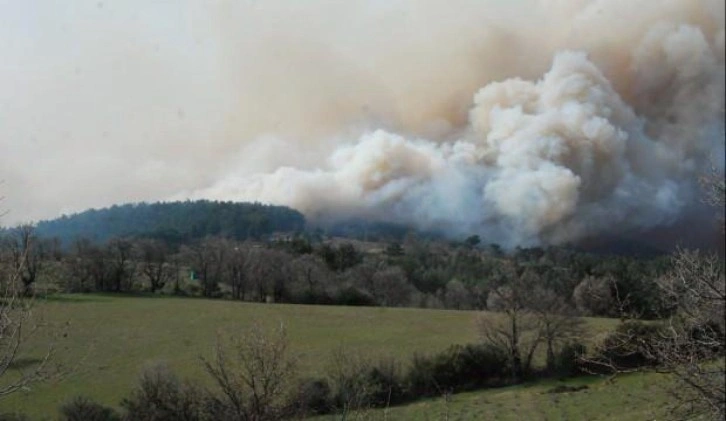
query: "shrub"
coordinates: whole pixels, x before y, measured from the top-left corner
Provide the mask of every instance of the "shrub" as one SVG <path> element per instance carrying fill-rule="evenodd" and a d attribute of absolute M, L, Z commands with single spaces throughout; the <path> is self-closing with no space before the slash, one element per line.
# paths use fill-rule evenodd
<path fill-rule="evenodd" d="M 354 306 L 375 306 L 376 304 L 374 297 L 368 293 L 353 286 L 350 286 L 339 291 L 336 296 L 335 301 L 337 305 Z"/>
<path fill-rule="evenodd" d="M 296 377 L 296 358 L 289 353 L 287 335 L 283 324 L 273 332 L 268 332 L 255 322 L 251 327 L 245 330 L 239 335 L 234 335 L 227 340 L 220 337 L 215 347 L 214 359 L 203 359 L 204 368 L 214 381 L 220 393 L 219 398 L 215 399 L 215 408 L 223 411 L 224 415 L 217 415 L 215 419 L 236 419 L 260 421 L 282 419 L 289 408 L 290 397 L 287 385 L 292 383 Z"/>
<path fill-rule="evenodd" d="M 60 420 L 65 421 L 115 421 L 121 419 L 114 409 L 102 405 L 84 396 L 76 396 L 62 405 L 60 408 Z"/>
<path fill-rule="evenodd" d="M 185 421 L 210 419 L 207 406 L 211 404 L 211 399 L 201 390 L 193 384 L 182 382 L 164 365 L 157 365 L 146 369 L 142 374 L 138 386 L 129 397 L 123 400 L 121 404 L 126 410 L 126 418 L 130 420 L 143 421 L 151 421 L 174 420 Z"/>
<path fill-rule="evenodd" d="M 196 282 L 189 282 L 186 286 L 186 290 L 182 290 L 184 294 L 184 295 L 193 296 L 200 296 L 202 291 L 202 287 Z"/>
<path fill-rule="evenodd" d="M 302 304 L 327 305 L 334 304 L 334 300 L 327 293 L 323 291 L 306 291 L 301 294 L 299 298 L 294 300 Z"/>
<path fill-rule="evenodd" d="M 369 368 L 365 374 L 364 384 L 365 384 L 367 393 L 366 400 L 371 406 L 380 407 L 400 403 L 406 400 L 406 395 L 403 385 L 404 382 L 401 373 L 400 367 L 395 360 L 389 359 L 384 359 Z"/>
<path fill-rule="evenodd" d="M 398 363 L 392 359 L 383 359 L 377 362 L 373 362 L 357 355 L 348 355 L 339 350 L 332 357 L 333 365 L 329 375 L 334 388 L 333 400 L 336 409 L 346 411 L 374 407 L 380 407 L 402 402 L 408 398 L 404 385 L 404 380 Z"/>
<path fill-rule="evenodd" d="M 650 324 L 634 321 L 626 321 L 618 326 L 615 331 L 609 334 L 600 344 L 594 358 L 590 359 L 582 368 L 586 371 L 596 373 L 609 373 L 615 371 L 621 371 L 646 367 L 654 367 L 660 363 L 656 351 L 658 342 L 662 337 L 659 324 Z"/>
<path fill-rule="evenodd" d="M 430 357 L 414 356 L 413 362 L 406 379 L 407 390 L 414 396 L 430 396 L 487 386 L 495 386 L 505 384 L 507 376 L 507 356 L 503 351 L 491 345 L 455 345 L 441 353 Z"/>
<path fill-rule="evenodd" d="M 301 380 L 298 386 L 298 392 L 291 404 L 293 408 L 292 412 L 296 412 L 304 416 L 329 413 L 333 407 L 332 395 L 330 386 L 327 380 L 323 379 L 313 379 L 309 378 Z"/>
<path fill-rule="evenodd" d="M 567 377 L 583 374 L 582 367 L 582 358 L 586 353 L 586 347 L 579 343 L 575 342 L 565 344 L 559 352 L 555 356 L 555 373 L 560 376 Z"/>

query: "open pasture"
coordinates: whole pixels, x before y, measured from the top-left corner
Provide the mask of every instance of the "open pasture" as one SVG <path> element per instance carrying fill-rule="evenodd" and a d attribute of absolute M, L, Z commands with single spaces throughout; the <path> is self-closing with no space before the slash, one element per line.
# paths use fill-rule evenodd
<path fill-rule="evenodd" d="M 217 335 L 231 334 L 255 321 L 269 328 L 282 323 L 286 326 L 292 352 L 299 357 L 300 372 L 304 375 L 323 375 L 334 351 L 341 348 L 347 353 L 358 354 L 373 358 L 394 357 L 405 364 L 414 353 L 438 352 L 453 344 L 461 344 L 478 341 L 475 322 L 478 312 L 369 307 L 352 307 L 267 304 L 171 297 L 141 297 L 102 295 L 58 295 L 37 304 L 35 314 L 49 323 L 25 344 L 24 358 L 38 357 L 46 348 L 49 334 L 61 332 L 57 345 L 56 361 L 71 371 L 59 380 L 36 385 L 29 392 L 16 394 L 0 401 L 0 412 L 22 411 L 33 417 L 53 416 L 61 403 L 76 395 L 84 395 L 107 405 L 116 405 L 132 389 L 143 366 L 156 362 L 165 362 L 180 376 L 207 380 L 199 360 L 200 356 L 211 356 Z M 603 332 L 616 321 L 600 319 L 588 319 L 592 332 Z"/>

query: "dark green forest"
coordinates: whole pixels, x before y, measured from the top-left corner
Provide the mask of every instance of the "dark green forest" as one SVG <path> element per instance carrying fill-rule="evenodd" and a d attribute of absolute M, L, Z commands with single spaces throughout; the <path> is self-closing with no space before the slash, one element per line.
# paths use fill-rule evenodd
<path fill-rule="evenodd" d="M 305 226 L 305 217 L 297 211 L 283 206 L 275 206 L 256 203 L 238 203 L 234 202 L 198 200 L 179 202 L 124 204 L 101 209 L 92 209 L 79 213 L 39 222 L 36 227 L 37 234 L 42 237 L 51 238 L 58 238 L 66 245 L 79 238 L 85 238 L 99 243 L 103 243 L 114 237 L 138 236 L 161 239 L 168 243 L 178 244 L 209 236 L 220 236 L 238 240 L 257 239 L 275 232 L 293 232 L 303 230 Z"/>

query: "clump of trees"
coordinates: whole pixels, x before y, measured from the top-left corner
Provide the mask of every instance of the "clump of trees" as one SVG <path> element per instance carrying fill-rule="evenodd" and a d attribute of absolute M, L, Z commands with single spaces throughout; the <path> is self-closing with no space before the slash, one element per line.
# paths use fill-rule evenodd
<path fill-rule="evenodd" d="M 553 374 L 558 370 L 556 354 L 558 350 L 580 339 L 583 332 L 581 319 L 577 318 L 565 301 L 554 292 L 537 284 L 536 278 L 528 270 L 520 271 L 512 267 L 500 286 L 490 292 L 487 302 L 488 309 L 499 312 L 498 316 L 484 315 L 478 319 L 480 333 L 485 343 L 489 343 L 506 352 L 512 382 L 517 383 L 531 375 L 533 368 L 533 359 L 538 348 L 542 346 L 546 349 L 546 371 Z"/>

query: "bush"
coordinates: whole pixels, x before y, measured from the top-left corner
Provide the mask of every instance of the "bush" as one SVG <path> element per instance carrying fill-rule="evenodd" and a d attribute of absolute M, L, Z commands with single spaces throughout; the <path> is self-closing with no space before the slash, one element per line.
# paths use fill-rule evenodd
<path fill-rule="evenodd" d="M 293 410 L 289 412 L 298 413 L 304 416 L 324 414 L 328 413 L 332 410 L 333 405 L 331 389 L 326 379 L 302 379 L 298 386 L 298 392 L 291 404 Z"/>
<path fill-rule="evenodd" d="M 273 332 L 266 331 L 256 322 L 251 327 L 242 331 L 241 335 L 233 335 L 227 341 L 220 337 L 215 347 L 214 358 L 209 360 L 203 359 L 204 368 L 214 381 L 220 393 L 215 401 L 215 410 L 223 410 L 223 415 L 217 415 L 214 419 L 235 419 L 261 421 L 282 419 L 290 408 L 290 391 L 288 385 L 293 383 L 296 376 L 296 358 L 289 353 L 289 342 L 283 324 Z"/>
<path fill-rule="evenodd" d="M 120 419 L 119 415 L 112 408 L 106 407 L 84 396 L 77 396 L 63 404 L 60 408 L 60 420 L 65 421 L 115 421 Z"/>
<path fill-rule="evenodd" d="M 662 337 L 659 324 L 647 324 L 635 321 L 626 321 L 618 326 L 615 331 L 608 335 L 599 346 L 594 358 L 583 367 L 586 371 L 596 373 L 607 373 L 645 367 L 653 367 L 659 365 L 659 360 L 657 356 L 657 343 Z"/>
<path fill-rule="evenodd" d="M 583 345 L 577 342 L 565 344 L 555 357 L 555 373 L 560 376 L 567 377 L 583 374 L 582 365 L 582 358 L 586 353 L 586 347 Z"/>
<path fill-rule="evenodd" d="M 334 300 L 327 293 L 323 291 L 308 291 L 306 290 L 294 301 L 302 304 L 319 305 L 327 305 L 334 304 Z"/>
<path fill-rule="evenodd" d="M 186 286 L 185 290 L 183 290 L 183 294 L 186 296 L 200 296 L 202 292 L 202 288 L 199 283 L 195 282 L 189 282 Z"/>
<path fill-rule="evenodd" d="M 406 394 L 403 385 L 404 382 L 400 372 L 400 367 L 393 359 L 381 360 L 375 365 L 369 368 L 365 374 L 364 382 L 367 393 L 366 400 L 371 406 L 378 407 L 387 406 L 400 403 L 406 400 Z"/>
<path fill-rule="evenodd" d="M 197 387 L 189 383 L 182 383 L 165 365 L 157 365 L 147 369 L 142 373 L 138 387 L 121 404 L 126 410 L 126 418 L 130 420 L 143 421 L 157 421 L 174 420 L 185 421 L 211 419 L 207 406 L 211 404 L 211 398 Z"/>
<path fill-rule="evenodd" d="M 368 293 L 353 286 L 350 286 L 339 291 L 336 296 L 335 301 L 337 305 L 354 306 L 375 306 L 376 304 L 374 297 Z"/>
<path fill-rule="evenodd" d="M 409 393 L 415 396 L 431 396 L 488 386 L 496 386 L 505 384 L 507 376 L 507 356 L 503 351 L 491 345 L 456 345 L 439 354 L 432 357 L 423 357 L 415 354 L 412 366 L 407 375 L 406 384 Z"/>
<path fill-rule="evenodd" d="M 332 357 L 333 365 L 329 375 L 334 388 L 333 400 L 336 409 L 346 411 L 374 407 L 380 407 L 402 402 L 409 398 L 404 387 L 404 380 L 398 363 L 391 359 L 384 359 L 374 363 L 369 360 L 356 355 L 348 355 L 338 350 Z"/>

